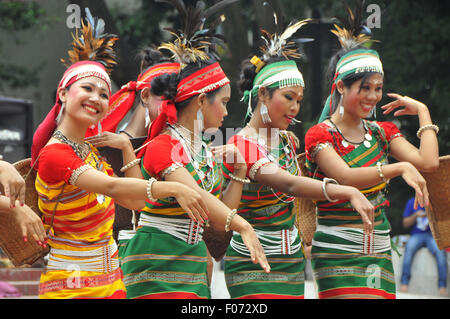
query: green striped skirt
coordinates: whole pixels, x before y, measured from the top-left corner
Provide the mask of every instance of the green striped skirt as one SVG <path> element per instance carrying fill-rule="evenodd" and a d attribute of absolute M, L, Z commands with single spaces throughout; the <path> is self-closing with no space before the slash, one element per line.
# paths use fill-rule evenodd
<path fill-rule="evenodd" d="M 301 249 L 293 254 L 266 255 L 271 268 L 270 273 L 266 273 L 259 264 L 253 264 L 250 257 L 239 253 L 229 246 L 225 258 L 225 279 L 231 298 L 244 298 L 257 299 L 262 298 L 279 299 L 286 299 L 291 298 L 300 299 L 304 299 L 304 283 L 305 277 L 304 273 L 305 265 L 304 255 Z M 233 239 L 238 242 L 243 243 L 240 234 L 234 234 Z M 301 239 L 297 238 L 294 244 L 298 244 Z"/>
<path fill-rule="evenodd" d="M 185 299 L 210 298 L 210 293 L 207 280 L 207 252 L 205 243 L 201 241 L 197 244 L 191 245 L 179 239 L 156 228 L 144 226 L 138 230 L 135 236 L 128 240 L 120 241 L 119 246 L 119 258 L 124 276 L 124 281 L 127 291 L 127 298 L 165 298 L 170 299 L 181 298 Z"/>
<path fill-rule="evenodd" d="M 320 299 L 331 298 L 368 298 L 395 299 L 396 295 L 395 280 L 392 261 L 392 256 L 391 249 L 385 249 L 375 250 L 369 253 L 363 253 L 354 251 L 351 246 L 358 250 L 356 243 L 348 239 L 318 230 L 314 235 L 311 254 L 312 258 L 311 262 L 315 280 L 317 284 Z M 387 238 L 382 238 L 385 243 L 389 239 L 389 234 L 381 235 Z M 375 227 L 375 230 L 384 228 L 383 224 Z M 341 245 L 344 249 L 339 249 L 339 245 Z M 326 243 L 329 243 L 329 247 L 326 247 Z M 314 243 L 316 242 L 320 243 L 320 245 Z"/>

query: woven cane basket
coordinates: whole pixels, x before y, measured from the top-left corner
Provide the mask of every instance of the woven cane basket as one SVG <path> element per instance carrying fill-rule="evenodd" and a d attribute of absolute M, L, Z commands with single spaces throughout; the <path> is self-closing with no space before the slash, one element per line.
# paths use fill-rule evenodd
<path fill-rule="evenodd" d="M 430 173 L 423 173 L 423 175 L 426 180 L 429 193 L 429 197 L 431 205 L 427 208 L 427 213 L 433 236 L 440 250 L 450 247 L 450 155 L 449 155 L 439 157 L 440 163 L 439 168 L 437 171 Z"/>
<path fill-rule="evenodd" d="M 47 254 L 49 250 L 49 247 L 43 248 L 37 244 L 34 239 L 28 235 L 28 242 L 24 242 L 20 228 L 16 220 L 9 214 L 0 214 L 0 247 L 7 256 L 16 267 L 24 265 L 31 265 L 39 259 Z M 29 158 L 14 163 L 14 166 L 20 174 L 25 179 L 26 187 L 26 195 L 25 202 L 39 217 L 41 214 L 38 205 L 38 196 L 35 187 L 36 171 L 30 168 L 31 159 Z M 0 184 L 0 191 L 4 194 L 2 186 Z"/>
<path fill-rule="evenodd" d="M 296 213 L 296 217 L 295 224 L 297 228 L 304 243 L 309 246 L 311 244 L 314 233 L 316 229 L 316 207 L 313 201 L 308 199 L 300 198 L 296 198 L 294 201 L 294 209 Z M 300 153 L 297 157 L 298 162 L 303 176 L 308 176 L 308 174 L 305 165 L 305 153 Z"/>

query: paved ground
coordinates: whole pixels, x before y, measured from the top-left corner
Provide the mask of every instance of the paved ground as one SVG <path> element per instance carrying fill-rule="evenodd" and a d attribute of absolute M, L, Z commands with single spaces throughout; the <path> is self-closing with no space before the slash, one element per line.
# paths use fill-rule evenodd
<path fill-rule="evenodd" d="M 229 299 L 230 297 L 227 290 L 224 278 L 224 273 L 220 268 L 220 264 L 215 262 L 212 282 L 211 289 L 212 299 Z M 450 299 L 436 296 L 424 295 L 408 293 L 397 292 L 397 299 Z M 316 299 L 316 291 L 313 280 L 306 280 L 305 283 L 305 299 Z"/>

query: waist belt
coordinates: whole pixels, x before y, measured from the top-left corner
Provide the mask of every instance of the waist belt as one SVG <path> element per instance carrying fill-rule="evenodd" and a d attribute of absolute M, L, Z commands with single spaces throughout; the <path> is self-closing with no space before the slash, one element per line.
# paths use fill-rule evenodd
<path fill-rule="evenodd" d="M 60 270 L 71 271 L 75 270 L 108 273 L 116 270 L 119 266 L 119 262 L 117 256 L 117 246 L 115 242 L 92 250 L 71 250 L 51 248 L 48 259 L 47 270 Z"/>
<path fill-rule="evenodd" d="M 342 239 L 352 242 L 352 244 L 338 244 L 330 242 L 323 242 L 313 239 L 312 245 L 325 248 L 330 248 L 342 250 L 350 252 L 365 254 L 369 254 L 385 252 L 391 249 L 391 243 L 389 234 L 390 230 L 374 230 L 372 234 L 366 234 L 363 229 L 347 227 L 331 226 L 317 225 L 316 232 L 321 232 L 327 235 L 335 236 Z"/>
<path fill-rule="evenodd" d="M 266 255 L 289 255 L 293 254 L 297 252 L 301 249 L 301 240 L 296 244 L 294 244 L 298 236 L 298 230 L 294 225 L 291 229 L 287 229 L 274 231 L 266 231 L 255 229 L 256 234 L 263 248 Z M 236 240 L 241 237 L 239 235 L 234 235 L 230 242 L 231 247 L 237 252 L 243 255 L 250 256 L 250 253 L 244 243 Z"/>
<path fill-rule="evenodd" d="M 169 218 L 163 217 L 149 216 L 145 214 L 141 214 L 139 222 L 139 226 L 153 227 L 158 229 L 175 237 L 191 245 L 198 244 L 202 240 L 203 228 L 199 224 L 195 222 L 190 219 L 181 219 Z"/>

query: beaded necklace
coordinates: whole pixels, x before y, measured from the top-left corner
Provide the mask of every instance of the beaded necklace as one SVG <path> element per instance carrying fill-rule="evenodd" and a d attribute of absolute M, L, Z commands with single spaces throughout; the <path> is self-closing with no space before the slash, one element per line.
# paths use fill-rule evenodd
<path fill-rule="evenodd" d="M 372 136 L 368 133 L 368 128 L 366 123 L 363 119 L 362 121 L 365 132 L 364 135 L 364 139 L 360 142 L 353 142 L 348 140 L 343 134 L 335 123 L 330 118 L 329 120 L 330 122 L 342 137 L 343 139 L 341 143 L 345 148 L 349 146 L 349 144 L 358 145 L 363 144 L 366 148 L 370 148 L 371 144 L 370 141 L 372 140 Z"/>
<path fill-rule="evenodd" d="M 73 149 L 75 153 L 81 160 L 85 161 L 91 149 L 90 145 L 88 143 L 84 142 L 81 144 L 72 141 L 65 136 L 61 131 L 57 130 L 53 133 L 52 137 L 53 137 L 63 143 L 68 145 Z M 97 194 L 97 200 L 101 205 L 105 200 L 105 195 L 101 194 Z M 101 171 L 100 166 L 100 164 L 97 159 L 93 154 L 92 158 L 94 159 L 96 168 L 99 171 Z"/>
<path fill-rule="evenodd" d="M 193 134 L 190 130 L 178 124 L 174 125 L 168 124 L 169 130 L 175 135 L 182 145 L 184 149 L 188 155 L 192 164 L 202 184 L 204 190 L 211 192 L 215 184 L 216 180 L 213 168 L 214 166 L 213 154 L 207 147 L 206 143 L 202 141 L 201 142 L 202 149 L 200 150 L 199 154 L 202 159 L 206 157 L 206 163 L 208 167 L 206 174 L 201 170 L 201 164 L 204 160 L 198 160 L 195 156 L 196 153 L 190 143 L 190 137 L 188 140 L 182 133 L 179 129 Z M 194 138 L 196 136 L 194 133 Z M 203 154 L 204 151 L 205 157 Z"/>
<path fill-rule="evenodd" d="M 282 142 L 282 147 L 271 147 L 270 151 L 264 140 L 260 136 L 257 131 L 257 139 L 258 145 L 261 145 L 263 147 L 268 159 L 273 163 L 278 166 L 282 169 L 288 171 L 291 166 L 295 164 L 297 172 L 301 171 L 299 165 L 288 136 L 286 134 L 285 136 L 288 142 L 285 145 L 283 135 L 281 131 L 279 131 L 278 134 Z M 277 151 L 283 150 L 286 156 L 286 164 L 284 167 L 280 167 L 274 156 L 272 155 L 271 150 L 279 150 Z M 284 195 L 290 199 L 285 200 L 277 195 L 277 192 L 274 191 L 273 188 L 269 187 L 277 199 L 284 203 L 290 203 L 294 201 L 296 197 L 285 194 Z M 256 129 L 249 124 L 246 125 L 256 131 Z M 288 167 L 289 161 L 290 163 Z"/>

